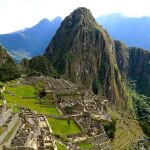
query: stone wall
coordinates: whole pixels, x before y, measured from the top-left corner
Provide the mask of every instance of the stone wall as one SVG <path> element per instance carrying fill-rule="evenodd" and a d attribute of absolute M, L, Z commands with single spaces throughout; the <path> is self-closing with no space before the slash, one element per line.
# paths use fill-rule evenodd
<path fill-rule="evenodd" d="M 7 129 L 1 134 L 0 139 L 0 144 L 2 142 L 9 132 L 10 132 L 17 122 L 18 120 L 19 122 L 19 118 L 17 113 L 15 116 L 13 116 L 9 123 L 7 125 Z"/>
<path fill-rule="evenodd" d="M 12 140 L 15 136 L 17 131 L 18 131 L 22 124 L 20 118 L 19 120 L 19 124 L 18 125 L 9 139 L 4 145 L 10 146 L 8 145 L 10 145 Z"/>
<path fill-rule="evenodd" d="M 4 113 L 1 115 L 0 116 L 0 126 L 2 126 L 8 119 L 11 115 L 12 111 L 12 108 L 9 109 Z"/>

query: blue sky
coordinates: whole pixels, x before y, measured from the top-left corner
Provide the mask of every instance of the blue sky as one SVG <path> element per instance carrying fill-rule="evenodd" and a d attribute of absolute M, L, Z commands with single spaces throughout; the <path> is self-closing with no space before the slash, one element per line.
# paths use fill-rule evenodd
<path fill-rule="evenodd" d="M 1 20 L 0 27 L 0 33 L 7 33 L 28 27 L 29 27 L 35 24 L 44 18 L 48 18 L 50 20 L 54 19 L 55 17 L 60 16 L 63 18 L 68 15 L 75 9 L 82 6 L 82 7 L 86 7 L 91 10 L 91 11 L 95 18 L 101 15 L 120 12 L 125 15 L 128 16 L 136 17 L 143 16 L 150 16 L 150 10 L 149 8 L 150 4 L 150 0 L 0 0 L 0 16 Z"/>

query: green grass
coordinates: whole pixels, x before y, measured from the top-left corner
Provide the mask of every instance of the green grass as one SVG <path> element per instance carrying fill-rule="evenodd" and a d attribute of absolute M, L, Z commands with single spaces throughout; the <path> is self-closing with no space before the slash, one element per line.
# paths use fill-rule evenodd
<path fill-rule="evenodd" d="M 10 87 L 7 85 L 5 86 L 6 90 L 7 91 L 11 92 L 16 96 L 13 96 L 7 92 L 4 93 L 4 95 L 7 101 L 9 106 L 16 104 L 17 105 L 26 107 L 31 109 L 37 111 L 37 113 L 48 114 L 59 114 L 58 110 L 56 109 L 54 105 L 44 105 L 40 104 L 38 99 L 37 99 L 35 94 L 36 90 L 32 86 L 28 85 L 20 85 L 16 87 Z M 53 96 L 49 96 L 50 100 L 49 98 L 50 101 L 54 101 Z M 25 99 L 21 97 L 30 97 L 32 98 Z"/>
<path fill-rule="evenodd" d="M 60 150 L 67 150 L 67 148 L 63 145 L 58 142 L 56 142 L 57 149 Z"/>
<path fill-rule="evenodd" d="M 77 93 L 60 93 L 57 95 L 61 96 L 70 97 L 79 97 L 81 95 Z"/>
<path fill-rule="evenodd" d="M 126 148 L 132 143 L 136 142 L 139 137 L 143 137 L 144 135 L 142 130 L 140 126 L 139 127 L 139 123 L 135 120 L 127 113 L 122 111 L 122 114 L 118 113 L 116 110 L 112 109 L 110 108 L 112 107 L 107 107 L 108 112 L 112 115 L 112 117 L 116 119 L 116 123 L 115 127 L 116 129 L 115 133 L 114 138 L 112 141 L 112 146 L 115 150 L 116 149 L 122 150 Z M 119 139 L 124 139 L 122 140 Z"/>
<path fill-rule="evenodd" d="M 13 106 L 13 113 L 19 113 L 20 110 L 19 109 L 17 106 Z"/>
<path fill-rule="evenodd" d="M 94 145 L 91 143 L 87 141 L 83 142 L 82 142 L 78 144 L 81 150 L 85 150 L 88 149 L 93 148 Z"/>
<path fill-rule="evenodd" d="M 6 90 L 8 90 L 12 92 L 19 97 L 34 97 L 35 96 L 35 92 L 36 92 L 34 88 L 32 86 L 28 85 L 19 85 L 21 86 L 12 87 L 6 86 Z"/>
<path fill-rule="evenodd" d="M 61 136 L 64 136 L 72 134 L 79 133 L 81 132 L 79 128 L 77 126 L 73 120 L 70 121 L 70 125 L 69 126 L 67 120 L 63 120 L 51 118 L 48 118 L 48 120 L 52 129 L 52 132 L 53 130 L 54 134 L 57 134 Z"/>

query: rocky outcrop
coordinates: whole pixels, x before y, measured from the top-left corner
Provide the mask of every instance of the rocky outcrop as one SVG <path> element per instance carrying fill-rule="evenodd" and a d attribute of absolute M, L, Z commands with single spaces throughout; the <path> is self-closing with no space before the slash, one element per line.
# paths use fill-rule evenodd
<path fill-rule="evenodd" d="M 108 34 L 102 27 L 97 24 L 91 13 L 88 9 L 84 8 L 79 8 L 75 10 L 75 11 L 65 18 L 60 27 L 57 31 L 54 37 L 45 51 L 44 55 L 51 61 L 54 67 L 59 73 L 63 78 L 68 79 L 78 84 L 82 84 L 87 88 L 91 88 L 91 90 L 93 86 L 97 86 L 94 88 L 98 89 L 97 93 L 103 95 L 107 96 L 110 100 L 118 105 L 124 106 L 126 102 L 125 101 L 125 95 L 123 83 L 117 64 L 115 53 L 115 43 Z"/>
<path fill-rule="evenodd" d="M 7 63 L 13 63 L 13 60 L 12 59 L 6 51 L 6 49 L 0 45 L 0 65 Z"/>
<path fill-rule="evenodd" d="M 124 79 L 128 78 L 127 77 L 127 75 L 129 68 L 129 49 L 126 45 L 119 41 L 114 41 L 115 43 L 115 48 L 117 64 L 123 78 Z"/>
<path fill-rule="evenodd" d="M 136 80 L 137 88 L 138 92 L 139 92 L 148 96 L 150 96 L 150 52 L 144 50 L 139 48 L 132 47 L 130 48 L 129 49 L 129 68 L 128 77 L 132 79 L 132 80 Z"/>
<path fill-rule="evenodd" d="M 140 48 L 130 47 L 125 46 L 124 44 L 118 41 L 115 41 L 115 46 L 117 62 L 119 69 L 121 73 L 125 80 L 126 79 L 130 79 L 135 81 L 137 86 L 137 89 L 139 93 L 144 94 L 148 96 L 150 96 L 150 52 L 144 50 Z"/>
<path fill-rule="evenodd" d="M 17 66 L 13 61 L 10 55 L 7 53 L 5 48 L 1 46 L 0 47 L 0 81 L 6 82 L 4 81 L 6 81 L 15 79 L 20 77 L 20 71 Z"/>

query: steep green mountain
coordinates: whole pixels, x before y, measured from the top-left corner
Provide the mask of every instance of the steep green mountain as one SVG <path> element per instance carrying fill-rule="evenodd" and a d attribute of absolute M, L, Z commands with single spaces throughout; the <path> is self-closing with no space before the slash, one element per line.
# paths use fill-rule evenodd
<path fill-rule="evenodd" d="M 115 55 L 115 50 L 114 42 L 107 33 L 101 26 L 97 24 L 91 13 L 88 9 L 84 8 L 79 8 L 75 10 L 75 11 L 65 18 L 46 50 L 44 54 L 52 63 L 54 67 L 63 78 L 68 79 L 80 85 L 84 85 L 87 88 L 91 88 L 95 94 L 106 95 L 111 101 L 120 106 L 126 106 L 126 95 L 124 91 L 125 89 L 120 72 L 119 72 Z"/>
<path fill-rule="evenodd" d="M 126 82 L 127 90 L 128 95 L 130 99 L 128 104 L 133 113 L 134 113 L 143 129 L 144 133 L 148 135 L 150 138 L 150 121 L 149 123 L 150 117 L 150 52 L 144 50 L 140 48 L 130 47 L 125 46 L 124 44 L 119 41 L 115 41 L 116 58 L 117 60 L 118 67 L 125 82 Z"/>
<path fill-rule="evenodd" d="M 150 17 L 126 17 L 119 13 L 114 14 L 106 15 L 101 16 L 96 19 L 99 24 L 103 25 L 103 26 L 114 39 L 123 41 L 124 42 L 129 46 L 133 46 L 140 47 L 145 49 L 150 50 Z"/>
<path fill-rule="evenodd" d="M 89 10 L 85 8 L 79 8 L 65 18 L 49 45 L 45 51 L 44 55 L 48 58 L 61 77 L 68 79 L 80 85 L 83 85 L 88 88 L 90 87 L 96 95 L 97 94 L 104 95 L 109 98 L 113 102 L 118 105 L 124 105 L 125 107 L 128 98 L 126 90 L 126 81 L 130 79 L 131 80 L 136 82 L 136 89 L 139 93 L 147 95 L 145 96 L 150 96 L 150 91 L 149 93 L 150 85 L 150 52 L 146 51 L 139 48 L 132 47 L 128 47 L 121 42 L 112 40 L 107 31 L 102 28 L 102 26 L 98 25 Z"/>
<path fill-rule="evenodd" d="M 19 71 L 17 66 L 16 65 L 13 61 L 12 59 L 6 51 L 6 49 L 0 45 L 0 81 L 5 81 L 14 79 L 20 77 L 20 71 Z"/>
<path fill-rule="evenodd" d="M 49 19 L 44 19 L 34 26 L 30 28 L 7 34 L 1 34 L 0 37 L 0 43 L 5 46 L 11 55 L 15 60 L 19 61 L 24 58 L 30 58 L 34 56 L 36 56 L 43 53 L 43 48 L 44 50 L 47 46 L 49 42 L 55 33 L 60 24 L 62 18 L 58 17 L 51 21 L 47 20 Z"/>

